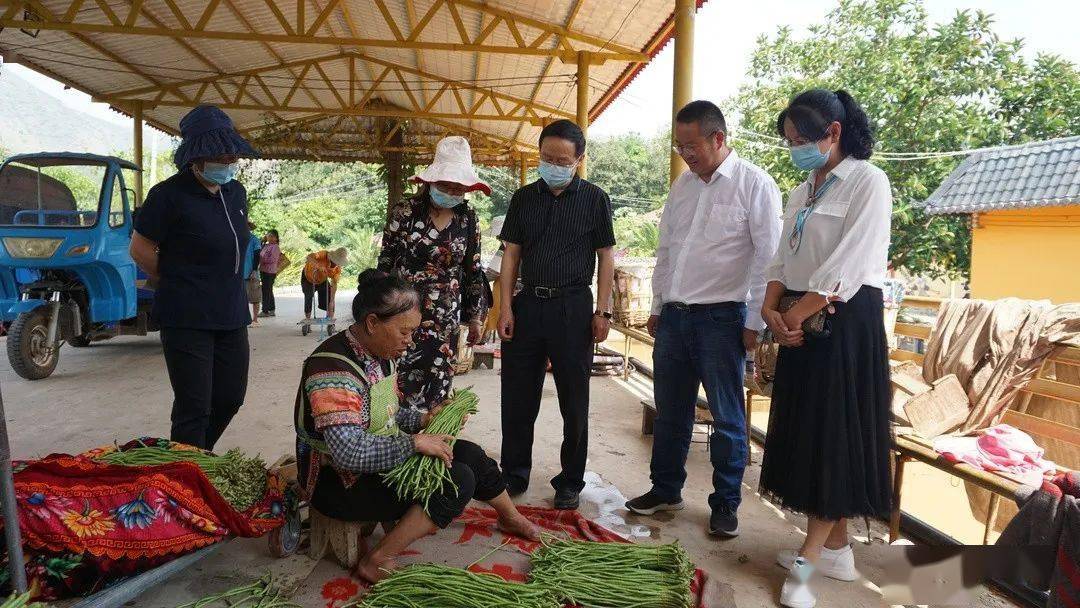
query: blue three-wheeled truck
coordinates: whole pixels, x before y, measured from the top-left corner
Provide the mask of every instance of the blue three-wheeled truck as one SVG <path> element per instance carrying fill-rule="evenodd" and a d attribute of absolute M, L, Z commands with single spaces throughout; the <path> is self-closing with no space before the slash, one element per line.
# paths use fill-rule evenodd
<path fill-rule="evenodd" d="M 14 155 L 0 165 L 0 318 L 7 329 L 7 352 L 12 369 L 23 378 L 34 380 L 48 377 L 57 365 L 61 346 L 88 347 L 90 343 L 121 335 L 143 335 L 156 330 L 149 315 L 153 292 L 129 254 L 136 200 L 125 174 L 131 179 L 138 168 L 130 162 L 114 157 L 65 152 Z"/>

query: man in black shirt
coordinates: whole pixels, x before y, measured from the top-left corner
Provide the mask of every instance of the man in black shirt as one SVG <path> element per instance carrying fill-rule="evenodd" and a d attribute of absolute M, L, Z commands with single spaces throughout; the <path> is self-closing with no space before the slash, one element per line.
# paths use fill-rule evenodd
<path fill-rule="evenodd" d="M 607 338 L 611 314 L 610 307 L 614 266 L 613 254 L 614 238 L 610 200 L 604 191 L 574 174 L 585 152 L 585 138 L 580 128 L 569 120 L 559 120 L 544 128 L 540 136 L 540 180 L 519 189 L 513 195 L 500 238 L 506 244 L 501 266 L 501 306 L 498 329 L 502 341 L 502 465 L 511 495 L 523 493 L 529 485 L 534 427 L 539 410 L 547 363 L 550 359 L 564 424 L 561 457 L 562 472 L 552 480 L 557 509 L 577 509 L 587 457 L 589 386 L 593 346 Z M 590 286 L 599 260 L 597 305 L 594 309 Z M 513 288 L 520 272 L 524 289 L 514 298 Z"/>

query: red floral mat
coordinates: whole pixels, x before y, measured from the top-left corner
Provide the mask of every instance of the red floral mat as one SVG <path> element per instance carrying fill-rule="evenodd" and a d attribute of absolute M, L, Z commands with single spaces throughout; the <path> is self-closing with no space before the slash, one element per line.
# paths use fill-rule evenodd
<path fill-rule="evenodd" d="M 19 519 L 27 561 L 27 572 L 39 599 L 55 599 L 91 593 L 119 579 L 137 573 L 231 536 L 258 537 L 282 525 L 285 507 L 282 483 L 276 475 L 268 475 L 267 491 L 260 501 L 244 512 L 237 512 L 217 491 L 196 464 L 186 462 L 140 467 L 102 464 L 92 459 L 110 451 L 130 449 L 144 444 L 178 450 L 196 449 L 162 439 L 145 438 L 117 447 L 111 446 L 76 455 L 54 454 L 39 460 L 14 462 L 14 477 Z"/>
<path fill-rule="evenodd" d="M 539 545 L 498 531 L 495 513 L 492 509 L 470 507 L 446 529 L 420 541 L 398 559 L 399 563 L 433 562 L 462 567 L 469 566 L 470 571 L 496 574 L 508 581 L 523 582 L 528 578 L 530 553 Z M 294 599 L 305 606 L 340 608 L 367 591 L 365 584 L 345 573 L 335 562 L 324 559 Z M 521 511 L 545 531 L 561 537 L 604 542 L 626 542 L 623 538 L 574 511 L 569 511 L 523 506 Z M 691 586 L 696 608 L 726 608 L 729 604 L 723 600 L 721 590 L 698 568 Z"/>

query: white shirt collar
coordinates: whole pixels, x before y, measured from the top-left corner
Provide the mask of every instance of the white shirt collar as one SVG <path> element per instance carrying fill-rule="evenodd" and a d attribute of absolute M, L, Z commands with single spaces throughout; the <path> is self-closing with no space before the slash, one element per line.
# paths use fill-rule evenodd
<path fill-rule="evenodd" d="M 713 171 L 707 184 L 713 184 L 719 175 L 729 178 L 733 177 L 732 176 L 739 158 L 737 152 L 731 148 L 725 160 Z M 701 181 L 699 176 L 695 175 L 695 179 Z"/>
<path fill-rule="evenodd" d="M 830 171 L 830 174 L 836 175 L 840 180 L 846 180 L 852 173 L 855 169 L 859 160 L 849 155 Z"/>

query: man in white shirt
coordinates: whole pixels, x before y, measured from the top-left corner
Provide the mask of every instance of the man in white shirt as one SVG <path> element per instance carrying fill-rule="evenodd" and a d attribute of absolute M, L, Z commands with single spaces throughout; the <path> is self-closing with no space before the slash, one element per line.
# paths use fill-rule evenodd
<path fill-rule="evenodd" d="M 743 385 L 745 355 L 756 347 L 759 332 L 766 326 L 759 315 L 766 285 L 764 270 L 780 243 L 781 194 L 775 182 L 765 171 L 743 159 L 726 144 L 727 130 L 722 111 L 709 101 L 693 101 L 678 112 L 674 129 L 675 147 L 690 168 L 673 182 L 661 219 L 657 262 L 653 277 L 653 307 L 647 330 L 656 338 L 653 354 L 657 414 L 651 465 L 652 490 L 626 503 L 629 509 L 641 515 L 684 508 L 681 493 L 686 477 L 685 464 L 690 444 L 698 390 L 703 384 L 714 421 L 710 443 L 710 457 L 714 468 L 709 533 L 725 538 L 738 535 L 737 509 L 741 500 L 740 488 L 747 457 Z"/>

